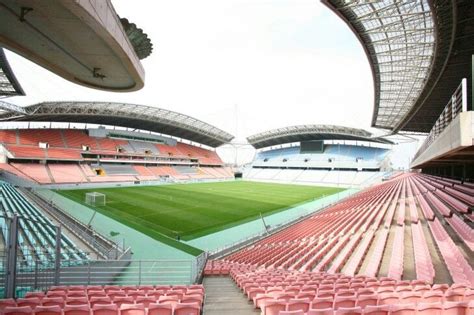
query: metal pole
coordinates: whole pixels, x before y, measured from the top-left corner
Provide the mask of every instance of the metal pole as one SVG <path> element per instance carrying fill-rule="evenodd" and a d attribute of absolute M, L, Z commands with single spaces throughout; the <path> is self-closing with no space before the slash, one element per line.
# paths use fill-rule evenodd
<path fill-rule="evenodd" d="M 467 110 L 467 79 L 465 78 L 463 78 L 461 82 L 462 88 L 462 112 L 468 111 Z"/>
<path fill-rule="evenodd" d="M 139 260 L 138 263 L 139 263 L 138 278 L 138 283 L 140 286 L 141 282 L 141 269 L 142 271 L 141 264 L 141 260 Z"/>
<path fill-rule="evenodd" d="M 61 227 L 59 226 L 57 227 L 56 227 L 55 248 L 55 261 L 54 280 L 54 284 L 59 286 L 60 282 L 60 277 L 61 257 Z"/>
<path fill-rule="evenodd" d="M 7 260 L 6 277 L 6 287 L 5 298 L 15 298 L 16 278 L 17 259 L 18 243 L 18 216 L 15 214 L 10 223 L 10 228 L 8 242 Z"/>

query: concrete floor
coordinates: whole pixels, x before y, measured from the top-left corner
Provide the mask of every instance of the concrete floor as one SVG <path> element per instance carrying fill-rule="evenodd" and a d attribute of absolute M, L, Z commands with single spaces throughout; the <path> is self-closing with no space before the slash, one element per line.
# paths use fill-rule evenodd
<path fill-rule="evenodd" d="M 260 311 L 254 308 L 250 301 L 248 301 L 244 294 L 239 289 L 230 277 L 220 276 L 222 277 L 205 277 L 203 282 L 206 294 L 203 312 L 204 315 L 223 315 L 227 314 L 240 315 L 255 315 L 260 313 Z"/>

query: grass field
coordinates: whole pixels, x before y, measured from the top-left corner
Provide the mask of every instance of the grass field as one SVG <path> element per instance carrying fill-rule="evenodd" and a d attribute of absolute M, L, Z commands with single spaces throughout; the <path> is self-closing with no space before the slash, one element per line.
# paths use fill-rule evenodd
<path fill-rule="evenodd" d="M 260 213 L 264 216 L 284 210 L 294 205 L 339 192 L 343 189 L 335 188 L 240 181 L 223 182 L 134 187 L 74 190 L 60 190 L 58 193 L 84 205 L 85 193 L 93 191 L 102 193 L 106 195 L 107 201 L 105 206 L 96 207 L 97 211 L 152 237 L 163 240 L 163 235 L 175 240 L 179 236 L 183 240 L 189 240 L 234 226 L 260 217 Z"/>

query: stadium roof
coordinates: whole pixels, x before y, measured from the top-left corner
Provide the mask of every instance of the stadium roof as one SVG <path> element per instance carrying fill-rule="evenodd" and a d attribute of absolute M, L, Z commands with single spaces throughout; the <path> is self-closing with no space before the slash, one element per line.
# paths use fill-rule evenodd
<path fill-rule="evenodd" d="M 257 149 L 282 144 L 294 142 L 317 140 L 353 140 L 375 142 L 387 144 L 392 144 L 392 142 L 386 139 L 380 138 L 373 138 L 370 132 L 360 129 L 331 125 L 299 125 L 275 129 L 259 133 L 248 137 L 247 139 L 249 143 Z"/>
<path fill-rule="evenodd" d="M 10 67 L 2 48 L 0 48 L 0 97 L 7 97 L 14 96 L 25 95 L 23 90 Z"/>
<path fill-rule="evenodd" d="M 213 147 L 217 147 L 231 141 L 234 137 L 228 133 L 218 128 L 199 120 L 183 114 L 154 107 L 132 104 L 97 102 L 45 102 L 24 107 L 27 114 L 23 115 L 13 112 L 0 114 L 0 121 L 29 121 L 86 123 L 118 126 L 156 132 L 189 140 Z"/>
<path fill-rule="evenodd" d="M 371 66 L 374 82 L 375 94 L 375 103 L 372 121 L 372 126 L 391 130 L 395 132 L 400 130 L 420 132 L 429 132 L 433 125 L 454 91 L 464 77 L 471 81 L 471 56 L 474 51 L 474 1 L 470 0 L 364 1 L 341 0 L 320 0 L 344 20 L 358 37 L 364 48 Z"/>
<path fill-rule="evenodd" d="M 85 1 L 81 0 L 73 1 L 51 0 L 47 1 L 27 0 L 18 1 L 14 0 L 1 0 L 0 5 L 0 45 L 19 54 L 43 67 L 68 80 L 88 87 L 111 91 L 133 91 L 141 89 L 144 84 L 144 70 L 135 49 L 139 52 L 141 57 L 146 57 L 151 51 L 151 44 L 145 34 L 133 24 L 125 23 L 126 31 L 116 13 L 110 0 L 92 1 Z"/>

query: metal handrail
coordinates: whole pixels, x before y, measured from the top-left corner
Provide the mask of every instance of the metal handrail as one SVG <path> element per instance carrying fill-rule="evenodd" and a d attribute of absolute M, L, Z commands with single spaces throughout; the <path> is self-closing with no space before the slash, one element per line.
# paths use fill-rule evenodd
<path fill-rule="evenodd" d="M 415 155 L 413 159 L 414 160 L 422 154 L 437 138 L 444 130 L 457 116 L 461 112 L 467 111 L 467 80 L 468 79 L 464 78 L 456 89 L 443 111 L 435 123 L 427 137 Z"/>

